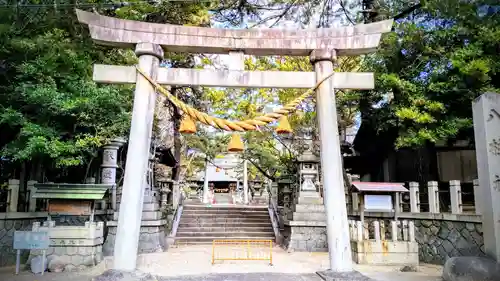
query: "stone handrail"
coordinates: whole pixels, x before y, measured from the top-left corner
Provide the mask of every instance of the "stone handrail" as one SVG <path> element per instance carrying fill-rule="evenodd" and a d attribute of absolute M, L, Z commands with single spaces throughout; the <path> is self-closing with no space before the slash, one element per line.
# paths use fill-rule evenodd
<path fill-rule="evenodd" d="M 451 214 L 460 214 L 464 213 L 464 206 L 462 200 L 463 193 L 461 187 L 461 182 L 457 180 L 449 181 L 450 207 Z M 440 213 L 440 193 L 443 192 L 438 190 L 438 182 L 434 181 L 427 182 L 427 194 L 430 213 Z M 410 211 L 413 213 L 421 213 L 421 206 L 419 192 L 420 190 L 419 183 L 415 182 L 409 182 L 410 200 Z M 474 200 L 474 210 L 475 214 L 481 214 L 480 205 L 478 202 L 480 189 L 478 180 L 473 180 Z"/>
<path fill-rule="evenodd" d="M 281 242 L 280 221 L 279 211 L 277 203 L 269 187 L 265 187 L 268 193 L 269 200 L 269 204 L 268 209 L 274 232 L 276 240 L 279 244 Z"/>
<path fill-rule="evenodd" d="M 351 243 L 351 249 L 354 261 L 359 264 L 374 264 L 383 265 L 387 264 L 400 265 L 417 265 L 419 262 L 419 246 L 415 238 L 415 226 L 413 222 L 406 220 L 400 221 L 390 220 L 386 226 L 386 221 L 382 220 L 376 220 L 369 223 L 365 222 L 349 220 L 349 231 Z"/>
<path fill-rule="evenodd" d="M 178 206 L 174 212 L 174 218 L 172 222 L 172 226 L 171 231 L 169 235 L 169 237 L 175 237 L 179 225 L 183 210 L 183 205 L 185 197 L 183 192 L 181 192 L 180 195 L 179 205 Z"/>

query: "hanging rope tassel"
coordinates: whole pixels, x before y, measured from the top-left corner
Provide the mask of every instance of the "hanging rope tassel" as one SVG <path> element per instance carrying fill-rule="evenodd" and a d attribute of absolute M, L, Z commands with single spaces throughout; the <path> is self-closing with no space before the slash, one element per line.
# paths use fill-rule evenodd
<path fill-rule="evenodd" d="M 244 151 L 244 147 L 243 143 L 239 134 L 235 133 L 233 133 L 231 137 L 231 139 L 228 146 L 228 151 L 231 152 L 240 152 Z"/>
<path fill-rule="evenodd" d="M 179 132 L 182 133 L 188 134 L 192 134 L 196 133 L 196 127 L 195 123 L 191 117 L 189 115 L 185 114 L 183 118 L 179 127 Z"/>
<path fill-rule="evenodd" d="M 286 115 L 283 115 L 279 120 L 275 131 L 279 134 L 285 134 L 292 133 L 293 131 Z"/>

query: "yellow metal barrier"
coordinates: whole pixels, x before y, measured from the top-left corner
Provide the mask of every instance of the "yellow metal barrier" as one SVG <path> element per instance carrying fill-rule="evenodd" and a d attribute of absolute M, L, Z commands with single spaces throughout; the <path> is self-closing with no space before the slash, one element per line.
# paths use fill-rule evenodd
<path fill-rule="evenodd" d="M 234 260 L 268 260 L 270 265 L 272 265 L 272 256 L 273 240 L 213 240 L 212 249 L 212 264 L 215 264 L 215 261 Z"/>

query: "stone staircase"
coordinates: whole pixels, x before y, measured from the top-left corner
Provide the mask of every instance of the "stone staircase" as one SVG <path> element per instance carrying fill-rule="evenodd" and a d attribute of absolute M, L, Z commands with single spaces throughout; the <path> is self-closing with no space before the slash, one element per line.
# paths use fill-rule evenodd
<path fill-rule="evenodd" d="M 272 224 L 269 215 L 267 207 L 263 206 L 221 206 L 215 205 L 211 207 L 200 205 L 184 205 L 183 211 L 175 238 L 176 244 L 180 245 L 185 244 L 211 244 L 214 239 L 254 240 L 275 240 Z"/>

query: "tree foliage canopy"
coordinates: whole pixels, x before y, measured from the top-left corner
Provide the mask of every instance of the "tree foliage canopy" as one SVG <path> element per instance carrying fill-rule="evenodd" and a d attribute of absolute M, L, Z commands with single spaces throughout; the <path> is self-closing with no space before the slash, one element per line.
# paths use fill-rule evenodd
<path fill-rule="evenodd" d="M 78 5 L 85 9 L 115 17 L 152 22 L 202 26 L 249 27 L 333 27 L 398 16 L 393 33 L 384 35 L 378 53 L 362 57 L 340 58 L 338 68 L 344 71 L 373 71 L 376 75 L 376 88 L 371 91 L 336 91 L 341 131 L 357 123 L 361 112 L 362 121 L 380 131 L 397 130 L 397 139 L 391 140 L 398 147 L 417 147 L 443 140 L 472 136 L 471 101 L 486 91 L 500 91 L 500 7 L 494 0 L 429 0 L 415 1 L 389 0 L 303 0 L 238 1 L 208 2 L 161 2 L 129 1 L 127 5 L 95 0 Z M 128 135 L 132 94 L 132 87 L 96 85 L 92 80 L 92 64 L 97 63 L 129 65 L 137 62 L 133 51 L 99 47 L 92 42 L 85 28 L 75 21 L 73 1 L 48 1 L 31 0 L 19 5 L 0 7 L 0 144 L 2 161 L 11 163 L 36 162 L 58 169 L 89 164 L 102 144 L 111 137 Z M 291 89 L 205 89 L 192 87 L 170 89 L 183 100 L 214 115 L 230 119 L 251 118 L 297 97 L 302 91 Z M 243 156 L 254 164 L 256 169 L 271 179 L 290 169 L 292 161 L 299 151 L 290 145 L 297 137 L 278 136 L 271 129 L 243 134 L 248 147 Z M 251 57 L 246 60 L 247 70 L 309 71 L 312 67 L 306 57 Z M 223 152 L 229 137 L 200 127 L 197 135 L 185 136 L 186 147 L 203 151 L 210 159 Z M 215 58 L 204 54 L 177 54 L 167 53 L 164 64 L 174 67 L 215 67 Z M 295 131 L 316 127 L 313 97 L 289 118 Z M 194 166 L 199 168 L 204 159 L 194 159 Z M 366 13 L 368 1 L 372 12 Z"/>

